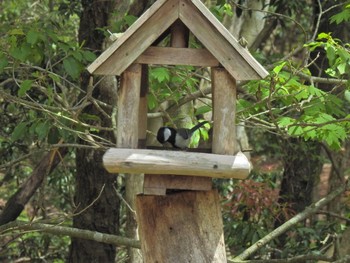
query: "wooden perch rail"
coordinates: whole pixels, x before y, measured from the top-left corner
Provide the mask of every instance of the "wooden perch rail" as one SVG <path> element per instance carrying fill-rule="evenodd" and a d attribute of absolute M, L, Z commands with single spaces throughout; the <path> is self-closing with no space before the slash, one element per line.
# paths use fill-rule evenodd
<path fill-rule="evenodd" d="M 132 149 L 112 148 L 107 151 L 102 159 L 106 170 L 112 173 L 128 173 L 135 174 L 139 173 L 152 174 L 166 174 L 196 176 L 218 178 L 226 178 L 245 179 L 248 175 L 250 171 L 250 163 L 244 154 L 240 153 L 236 155 L 225 155 L 201 153 L 194 153 L 179 151 L 151 150 L 139 149 Z"/>

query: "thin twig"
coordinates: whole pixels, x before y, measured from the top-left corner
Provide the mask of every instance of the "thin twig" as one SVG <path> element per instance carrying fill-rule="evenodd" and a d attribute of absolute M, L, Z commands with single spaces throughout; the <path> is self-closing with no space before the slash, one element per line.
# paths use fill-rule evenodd
<path fill-rule="evenodd" d="M 136 214 L 136 212 L 130 205 L 123 197 L 118 191 L 113 184 L 113 187 L 117 195 L 128 208 L 132 213 Z"/>
<path fill-rule="evenodd" d="M 105 187 L 105 184 L 103 184 L 99 193 L 97 197 L 89 204 L 81 210 L 78 212 L 76 212 L 70 215 L 73 217 L 81 214 L 85 211 L 91 207 L 98 201 L 102 194 Z M 79 204 L 78 206 L 76 206 L 78 209 Z"/>
<path fill-rule="evenodd" d="M 141 248 L 140 241 L 125 237 L 93 231 L 80 229 L 71 227 L 59 226 L 60 225 L 47 224 L 35 222 L 30 223 L 21 221 L 16 221 L 0 226 L 0 233 L 17 231 L 22 230 L 31 232 L 36 231 L 57 235 L 63 235 L 82 239 L 91 240 L 104 243 L 111 244 L 118 246 L 124 246 L 137 248 Z M 9 235 L 9 233 L 5 233 L 4 235 Z"/>

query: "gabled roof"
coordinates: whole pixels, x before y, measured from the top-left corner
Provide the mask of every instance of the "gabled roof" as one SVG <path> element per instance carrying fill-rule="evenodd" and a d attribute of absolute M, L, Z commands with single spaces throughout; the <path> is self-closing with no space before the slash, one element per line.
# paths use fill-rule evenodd
<path fill-rule="evenodd" d="M 237 80 L 245 80 L 260 79 L 266 77 L 268 73 L 254 58 L 246 49 L 241 46 L 238 42 L 231 34 L 204 5 L 200 0 L 158 0 L 116 41 L 105 51 L 88 67 L 88 71 L 92 74 L 109 75 L 119 75 L 135 61 L 156 40 L 178 19 L 182 21 L 185 25 L 193 34 L 230 74 Z"/>

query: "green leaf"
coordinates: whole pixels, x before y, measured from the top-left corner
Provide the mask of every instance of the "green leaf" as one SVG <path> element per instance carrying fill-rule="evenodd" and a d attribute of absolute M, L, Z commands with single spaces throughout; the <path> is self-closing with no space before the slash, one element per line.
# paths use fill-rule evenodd
<path fill-rule="evenodd" d="M 323 32 L 319 34 L 317 38 L 317 40 L 328 39 L 331 37 L 329 32 L 328 34 Z"/>
<path fill-rule="evenodd" d="M 24 133 L 25 135 L 27 132 L 27 123 L 25 122 L 21 122 L 23 123 L 19 123 L 15 128 L 11 136 L 11 140 L 14 141 L 16 141 L 24 137 Z"/>
<path fill-rule="evenodd" d="M 63 60 L 63 65 L 65 70 L 73 79 L 77 79 L 79 77 L 81 69 L 81 65 L 72 57 L 69 57 Z"/>
<path fill-rule="evenodd" d="M 50 127 L 50 126 L 49 122 L 45 121 L 46 122 L 40 122 L 36 125 L 35 129 L 35 133 L 38 135 L 38 139 L 41 140 L 43 140 L 47 135 L 49 131 Z"/>
<path fill-rule="evenodd" d="M 288 134 L 292 136 L 300 136 L 304 133 L 303 129 L 299 126 L 292 126 L 294 127 L 290 127 L 288 130 Z"/>
<path fill-rule="evenodd" d="M 28 43 L 32 45 L 36 44 L 40 38 L 40 34 L 39 32 L 32 29 L 30 29 L 26 36 L 27 42 Z"/>
<path fill-rule="evenodd" d="M 204 114 L 211 111 L 213 109 L 209 106 L 207 105 L 203 105 L 205 106 L 202 106 L 196 109 L 195 116 L 199 115 Z"/>
<path fill-rule="evenodd" d="M 335 22 L 337 24 L 341 24 L 339 23 L 350 21 L 350 9 L 348 8 L 345 9 L 341 12 L 335 15 L 334 15 L 330 18 L 330 22 L 333 23 Z"/>
<path fill-rule="evenodd" d="M 281 127 L 286 127 L 294 123 L 295 121 L 295 120 L 289 117 L 283 117 L 279 120 L 278 121 L 278 125 Z"/>
<path fill-rule="evenodd" d="M 138 18 L 138 17 L 131 15 L 126 15 L 124 18 L 124 20 L 128 26 L 131 26 Z"/>
<path fill-rule="evenodd" d="M 164 68 L 156 68 L 151 71 L 152 76 L 160 83 L 164 82 L 165 81 L 169 81 L 170 79 L 170 75 L 168 69 Z"/>
<path fill-rule="evenodd" d="M 4 69 L 8 64 L 8 60 L 6 56 L 2 53 L 0 53 L 0 72 L 1 74 L 4 70 Z"/>
<path fill-rule="evenodd" d="M 18 96 L 23 97 L 26 93 L 27 91 L 31 89 L 33 81 L 31 80 L 24 80 L 21 84 L 19 89 L 18 92 Z"/>
<path fill-rule="evenodd" d="M 152 93 L 149 93 L 147 96 L 148 109 L 149 108 L 151 110 L 153 110 L 158 104 L 156 99 Z"/>
<path fill-rule="evenodd" d="M 343 64 L 339 64 L 337 67 L 337 71 L 338 70 L 340 75 L 342 75 L 346 73 L 346 65 L 348 64 L 345 63 L 341 63 Z"/>
<path fill-rule="evenodd" d="M 22 29 L 11 29 L 13 30 L 9 31 L 9 35 L 24 35 L 24 33 Z"/>
<path fill-rule="evenodd" d="M 89 114 L 85 113 L 81 113 L 83 114 L 80 114 L 80 119 L 86 121 L 90 120 L 95 121 L 101 121 L 100 117 L 99 117 L 96 115 Z"/>
<path fill-rule="evenodd" d="M 345 99 L 349 102 L 350 102 L 350 91 L 349 90 L 345 90 L 344 95 Z"/>
<path fill-rule="evenodd" d="M 53 81 L 58 82 L 60 81 L 59 75 L 58 77 L 56 74 L 49 73 L 48 75 Z"/>
<path fill-rule="evenodd" d="M 78 50 L 79 51 L 76 51 L 72 52 L 73 57 L 78 61 L 82 61 L 83 57 L 82 53 Z"/>
<path fill-rule="evenodd" d="M 94 61 L 96 58 L 96 56 L 93 52 L 89 51 L 83 51 L 83 53 L 84 59 L 90 62 Z"/>
<path fill-rule="evenodd" d="M 273 71 L 277 74 L 280 72 L 287 62 L 282 62 L 282 63 L 274 68 Z"/>
<path fill-rule="evenodd" d="M 318 135 L 315 128 L 310 126 L 305 128 L 304 129 L 304 138 L 308 140 L 309 139 L 316 139 L 317 135 Z"/>
<path fill-rule="evenodd" d="M 332 65 L 334 64 L 336 53 L 335 47 L 330 45 L 327 45 L 325 49 L 326 51 L 327 57 L 329 61 L 329 64 Z"/>

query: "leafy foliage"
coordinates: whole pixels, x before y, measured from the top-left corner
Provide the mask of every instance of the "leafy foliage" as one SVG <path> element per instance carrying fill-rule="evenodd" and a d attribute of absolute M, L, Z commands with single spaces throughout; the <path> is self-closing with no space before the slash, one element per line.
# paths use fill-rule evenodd
<path fill-rule="evenodd" d="M 255 115 L 261 115 L 261 111 L 270 114 L 265 117 L 259 117 L 272 129 L 276 129 L 281 136 L 303 137 L 306 140 L 315 140 L 327 143 L 332 149 L 339 149 L 348 136 L 348 121 L 347 114 L 344 110 L 343 100 L 312 85 L 306 84 L 296 75 L 291 74 L 290 71 L 296 70 L 289 64 L 290 72 L 282 69 L 287 66 L 287 62 L 283 62 L 274 68 L 269 78 L 265 80 L 257 82 L 253 82 L 247 85 L 250 93 L 256 94 L 258 101 L 255 103 L 240 98 L 238 106 L 243 119 L 247 119 L 256 118 Z M 342 117 L 345 121 L 337 121 Z M 306 71 L 306 75 L 310 74 Z"/>
<path fill-rule="evenodd" d="M 271 188 L 266 182 L 256 182 L 252 180 L 239 181 L 228 194 L 224 203 L 224 216 L 225 220 L 231 222 L 225 225 L 225 233 L 227 233 L 227 245 L 233 249 L 235 253 L 240 253 L 246 247 L 251 245 L 269 233 L 273 228 L 275 219 L 278 218 L 280 213 L 283 213 L 285 218 L 289 218 L 293 215 L 293 211 L 289 210 L 287 205 L 282 205 L 278 203 L 279 195 L 279 190 Z"/>
<path fill-rule="evenodd" d="M 341 23 L 345 22 L 349 22 L 350 20 L 350 3 L 348 0 L 347 2 L 344 6 L 343 10 L 339 13 L 332 16 L 330 20 L 331 23 L 335 23 L 334 22 L 339 25 Z"/>

